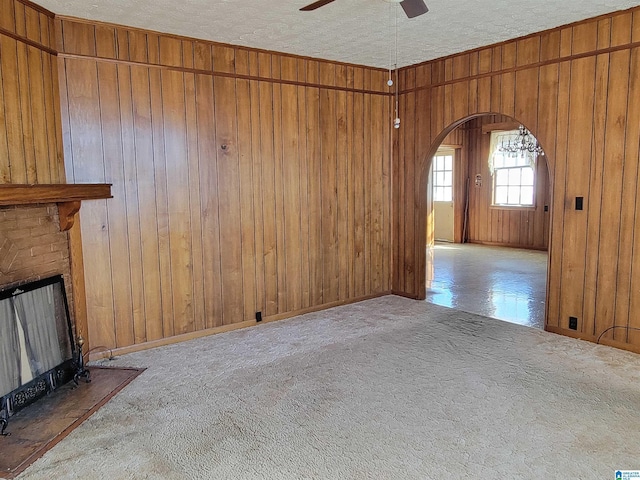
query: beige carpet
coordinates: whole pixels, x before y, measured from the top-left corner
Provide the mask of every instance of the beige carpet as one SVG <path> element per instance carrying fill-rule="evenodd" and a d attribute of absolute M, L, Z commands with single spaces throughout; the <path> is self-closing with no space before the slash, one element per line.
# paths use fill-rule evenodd
<path fill-rule="evenodd" d="M 83 478 L 100 479 L 451 479 L 613 479 L 615 469 L 640 469 L 640 356 L 417 301 L 391 296 L 118 358 L 111 365 L 149 368 L 145 372 L 19 477 L 23 479 Z"/>

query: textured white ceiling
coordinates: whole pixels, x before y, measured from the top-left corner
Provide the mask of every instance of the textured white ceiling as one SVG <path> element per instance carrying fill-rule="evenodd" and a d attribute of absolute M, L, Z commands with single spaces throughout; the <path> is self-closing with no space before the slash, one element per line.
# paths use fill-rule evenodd
<path fill-rule="evenodd" d="M 387 68 L 393 61 L 395 46 L 393 30 L 395 11 L 398 10 L 398 67 L 405 66 L 517 37 L 598 15 L 639 5 L 638 0 L 426 0 L 430 13 L 408 20 L 398 5 L 379 0 L 339 0 L 309 13 L 297 10 L 313 0 L 35 0 L 41 5 L 55 13 L 114 23 L 221 42 L 370 66 Z"/>

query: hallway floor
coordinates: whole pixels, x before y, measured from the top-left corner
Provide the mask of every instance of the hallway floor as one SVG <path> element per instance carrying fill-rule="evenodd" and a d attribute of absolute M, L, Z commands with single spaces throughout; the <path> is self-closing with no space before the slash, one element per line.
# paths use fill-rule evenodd
<path fill-rule="evenodd" d="M 457 244 L 437 243 L 434 249 L 434 259 L 433 282 L 427 282 L 427 302 L 536 328 L 544 329 L 547 267 L 547 252 L 540 251 L 469 244 Z"/>

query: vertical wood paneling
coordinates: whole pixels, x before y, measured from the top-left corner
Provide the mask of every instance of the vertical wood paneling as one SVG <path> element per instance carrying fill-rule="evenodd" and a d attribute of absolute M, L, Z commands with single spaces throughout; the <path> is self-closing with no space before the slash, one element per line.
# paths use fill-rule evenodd
<path fill-rule="evenodd" d="M 323 296 L 324 302 L 333 302 L 339 299 L 339 259 L 337 249 L 338 234 L 337 229 L 337 180 L 336 175 L 337 165 L 336 92 L 332 90 L 322 90 L 320 97 L 320 124 L 322 147 L 321 170 L 322 192 L 322 219 L 323 275 Z M 327 82 L 331 80 L 324 78 Z"/>
<path fill-rule="evenodd" d="M 367 290 L 365 283 L 365 273 L 367 261 L 365 257 L 365 206 L 363 200 L 365 194 L 364 171 L 364 166 L 365 160 L 362 142 L 352 142 L 354 167 L 350 178 L 354 200 L 353 219 L 351 222 L 353 231 L 354 245 L 354 261 L 353 265 L 355 296 L 358 297 L 364 295 Z M 353 132 L 354 138 L 364 138 L 364 95 L 360 93 L 354 94 L 354 113 Z M 358 85 L 358 76 L 356 75 L 354 84 Z"/>
<path fill-rule="evenodd" d="M 489 208 L 487 192 L 470 188 L 470 199 L 482 206 L 469 224 L 470 233 L 501 243 L 534 245 L 551 236 L 547 325 L 567 329 L 567 316 L 578 316 L 580 334 L 597 335 L 609 326 L 633 325 L 639 308 L 633 294 L 638 284 L 636 217 L 638 122 L 634 99 L 637 52 L 627 49 L 538 67 L 537 63 L 638 40 L 636 11 L 607 17 L 408 69 L 401 74 L 403 87 L 426 88 L 400 96 L 401 130 L 392 132 L 387 118 L 391 117 L 389 97 L 355 92 L 208 76 L 121 65 L 113 70 L 67 57 L 61 71 L 63 97 L 69 100 L 65 124 L 70 178 L 113 181 L 125 204 L 100 202 L 82 213 L 84 242 L 103 254 L 102 267 L 112 273 L 91 279 L 89 311 L 103 322 L 92 339 L 115 346 L 251 319 L 258 309 L 271 316 L 391 289 L 410 296 L 421 296 L 425 274 L 423 235 L 428 202 L 420 176 L 434 139 L 450 125 L 470 114 L 492 112 L 515 117 L 534 131 L 547 152 L 550 180 L 539 174 L 539 190 L 552 193 L 552 220 L 542 209 L 514 212 Z M 64 21 L 63 48 L 70 54 L 109 56 L 175 67 L 319 83 L 330 87 L 383 90 L 383 72 L 187 40 L 117 28 L 112 34 L 88 23 Z M 39 179 L 43 164 L 35 152 L 60 150 L 33 136 L 36 106 L 47 101 L 47 86 L 31 85 L 32 97 L 22 97 L 15 84 L 15 97 L 3 92 L 4 108 L 22 113 L 25 100 L 32 117 L 5 131 L 7 151 L 26 133 L 30 150 L 17 149 L 18 175 Z M 2 85 L 40 67 L 27 48 L 11 44 L 0 70 Z M 126 250 L 130 269 L 143 269 L 143 295 L 139 279 L 130 274 L 125 288 L 111 284 L 125 263 L 115 257 L 115 245 Z M 131 306 L 120 321 L 106 299 L 130 294 Z M 22 12 L 22 23 L 12 25 L 13 30 L 33 37 L 34 20 Z M 620 342 L 639 342 L 640 337 L 622 328 L 607 336 Z M 2 176 L 13 181 L 13 162 L 0 165 Z M 585 211 L 579 212 L 573 208 L 576 195 L 585 197 Z M 479 134 L 468 143 L 477 150 L 485 148 Z M 385 160 L 393 133 L 394 162 Z M 73 72 L 83 75 L 82 82 L 69 78 Z M 103 105 L 114 94 L 115 106 Z"/>
<path fill-rule="evenodd" d="M 263 220 L 264 266 L 264 280 L 266 304 L 266 315 L 275 315 L 278 311 L 278 292 L 277 259 L 278 255 L 275 222 L 276 215 L 275 176 L 275 166 L 273 161 L 269 162 L 262 162 L 263 200 L 262 198 Z M 273 85 L 266 83 L 260 83 L 260 124 L 261 134 L 260 153 L 267 158 L 274 158 L 273 137 L 274 133 L 273 124 Z M 260 63 L 262 69 L 265 61 Z"/>
<path fill-rule="evenodd" d="M 258 310 L 256 303 L 256 262 L 254 224 L 255 224 L 253 190 L 254 181 L 253 176 L 252 138 L 251 123 L 251 106 L 250 83 L 245 80 L 237 80 L 236 87 L 237 95 L 238 157 L 239 161 L 240 199 L 241 227 L 243 300 L 244 319 L 251 319 Z M 241 141 L 241 139 L 249 139 L 249 141 Z M 190 209 L 194 210 L 193 204 Z"/>
<path fill-rule="evenodd" d="M 155 234 L 157 235 L 159 252 L 158 256 L 160 276 L 160 297 L 155 300 L 160 301 L 162 310 L 161 323 L 162 338 L 173 334 L 174 319 L 173 298 L 171 282 L 169 232 L 169 221 L 167 184 L 168 180 L 166 169 L 167 162 L 165 147 L 162 102 L 162 72 L 151 68 L 149 72 L 151 115 L 152 120 L 151 127 L 151 134 L 153 138 L 153 151 L 154 184 L 157 222 L 155 226 Z"/>
<path fill-rule="evenodd" d="M 133 322 L 133 329 L 134 341 L 138 343 L 146 340 L 146 335 L 144 295 L 144 279 L 142 269 L 133 269 L 130 265 L 142 265 L 142 255 L 140 237 L 139 204 L 138 193 L 136 188 L 137 178 L 135 159 L 135 129 L 130 69 L 126 67 L 118 67 L 118 89 L 120 104 L 120 115 L 122 138 L 123 176 L 125 188 L 124 197 L 126 201 L 126 234 L 125 239 L 129 253 L 129 279 L 131 286 L 131 303 Z"/>
<path fill-rule="evenodd" d="M 65 62 L 65 72 L 68 76 L 65 86 L 68 100 L 68 116 L 69 136 L 74 139 L 70 151 L 71 156 L 80 160 L 77 164 L 72 164 L 75 182 L 105 182 L 105 170 L 102 146 L 102 130 L 97 68 L 97 64 L 89 59 L 76 62 Z M 91 252 L 91 261 L 84 264 L 94 269 L 91 274 L 85 276 L 87 306 L 90 312 L 89 340 L 91 345 L 116 345 L 116 331 L 113 301 L 113 285 L 111 279 L 111 257 L 109 247 L 110 235 L 106 201 L 87 202 L 82 209 L 82 230 L 84 251 Z"/>
<path fill-rule="evenodd" d="M 99 94 L 100 121 L 105 178 L 124 178 L 124 169 L 121 121 L 117 66 L 112 64 L 97 64 L 97 86 Z M 132 302 L 130 284 L 130 270 L 129 255 L 121 255 L 110 258 L 111 277 L 122 275 L 121 281 L 113 283 L 112 294 L 116 339 L 116 345 L 125 345 L 134 341 L 133 322 L 127 321 L 131 316 Z M 109 238 L 109 248 L 113 247 L 115 251 L 128 252 L 127 230 L 126 215 L 126 203 L 125 182 L 121 181 L 111 189 L 115 201 L 108 203 L 106 215 Z"/>
<path fill-rule="evenodd" d="M 591 207 L 587 215 L 587 244 L 585 272 L 585 278 L 593 278 L 598 276 L 598 251 L 600 247 L 600 219 L 602 200 L 604 157 L 605 130 L 609 71 L 609 54 L 596 56 L 595 102 L 594 107 L 594 120 L 595 126 L 592 141 L 592 165 L 589 189 L 590 203 Z M 583 313 L 585 320 L 583 326 L 585 332 L 595 334 L 596 283 L 585 284 Z"/>
<path fill-rule="evenodd" d="M 336 155 L 337 205 L 336 217 L 338 226 L 336 243 L 338 258 L 338 300 L 345 300 L 349 298 L 348 287 L 348 272 L 352 269 L 349 262 L 348 241 L 349 236 L 348 209 L 348 164 L 349 159 L 348 148 L 347 124 L 352 122 L 347 116 L 347 93 L 343 91 L 336 91 L 336 107 L 337 145 Z M 346 87 L 346 68 L 340 65 L 336 72 L 336 80 L 339 86 Z M 372 150 L 378 152 L 378 157 L 371 159 L 372 165 L 381 160 L 382 150 L 373 143 L 377 136 L 372 134 Z M 377 111 L 382 112 L 381 106 Z M 372 124 L 372 129 L 376 128 Z"/>
<path fill-rule="evenodd" d="M 640 198 L 638 184 L 635 180 L 636 176 L 632 179 L 628 179 L 629 184 L 625 184 L 625 193 L 624 204 L 636 204 L 632 215 L 627 212 L 623 218 L 627 220 L 623 223 L 626 227 L 631 220 L 633 227 L 623 230 L 623 238 L 629 238 L 630 233 L 633 240 L 631 244 L 630 281 L 629 290 L 630 290 L 627 325 L 636 329 L 640 328 L 640 316 L 636 314 L 640 308 L 640 296 L 634 293 L 640 291 L 640 226 L 638 220 L 640 216 Z M 636 102 L 629 102 L 628 107 L 626 150 L 628 158 L 637 158 L 640 154 L 637 137 L 634 133 L 634 125 L 640 124 L 640 105 Z M 636 98 L 640 95 L 640 48 L 632 49 L 631 59 L 629 97 Z M 629 330 L 626 342 L 635 346 L 640 343 L 640 333 L 635 330 Z M 634 25 L 640 25 L 640 16 L 634 14 Z M 627 253 L 629 247 L 625 247 L 624 253 Z M 635 202 L 628 197 L 634 198 Z M 617 319 L 619 324 L 621 319 Z"/>
<path fill-rule="evenodd" d="M 346 128 L 347 148 L 345 153 L 346 157 L 346 175 L 349 185 L 347 190 L 348 194 L 347 203 L 347 218 L 349 223 L 353 223 L 355 219 L 355 190 L 352 184 L 354 176 L 354 157 L 353 153 L 354 137 L 354 92 L 347 92 L 347 117 Z M 348 297 L 354 296 L 355 288 L 355 258 L 354 253 L 355 237 L 353 228 L 348 228 L 347 233 L 346 262 L 349 266 L 346 280 Z M 354 69 L 348 69 L 348 83 L 353 89 L 354 81 Z"/>
<path fill-rule="evenodd" d="M 0 131 L 0 183 L 11 183 L 11 166 L 9 152 L 8 134 L 6 127 Z M 7 118 L 5 111 L 5 98 L 3 84 L 4 83 L 3 78 L 6 75 L 3 73 L 4 67 L 2 60 L 2 54 L 3 42 L 0 37 L 0 123 L 3 125 L 8 125 Z"/>
<path fill-rule="evenodd" d="M 239 168 L 238 159 L 236 97 L 235 79 L 221 78 L 214 79 L 215 91 L 215 117 L 218 165 L 218 186 L 220 217 L 221 261 L 223 292 L 223 324 L 228 324 L 244 321 L 244 312 L 242 270 L 242 241 Z"/>
<path fill-rule="evenodd" d="M 134 127 L 133 133 L 135 146 L 134 157 L 131 161 L 135 162 L 135 182 L 133 186 L 139 199 L 138 216 L 130 221 L 138 220 L 140 232 L 139 242 L 141 250 L 140 270 L 143 276 L 144 312 L 144 322 L 145 340 L 150 341 L 162 338 L 162 321 L 161 282 L 158 258 L 159 254 L 159 244 L 157 230 L 157 209 L 155 191 L 155 171 L 153 161 L 143 162 L 136 160 L 140 158 L 154 158 L 153 137 L 146 133 L 152 131 L 152 124 L 149 68 L 133 67 L 131 71 L 131 91 Z M 141 325 L 136 332 L 143 331 Z"/>
<path fill-rule="evenodd" d="M 165 70 L 162 74 L 162 104 L 165 151 L 167 207 L 168 220 L 166 224 L 169 250 L 170 254 L 168 261 L 174 318 L 173 322 L 168 322 L 173 334 L 185 333 L 193 330 L 193 286 L 191 275 L 193 259 L 192 255 L 189 195 L 183 194 L 190 191 L 189 178 L 189 168 L 187 150 L 187 139 L 185 98 L 184 94 L 185 88 L 184 73 Z"/>
<path fill-rule="evenodd" d="M 30 102 L 31 95 L 28 88 L 19 87 L 19 104 L 18 102 L 22 124 L 22 138 L 26 176 L 26 183 L 32 184 L 37 182 L 37 173 L 35 152 L 33 113 Z M 20 85 L 28 86 L 30 77 L 29 73 L 28 58 L 28 51 L 33 48 L 17 41 L 17 69 L 18 81 Z"/>
<path fill-rule="evenodd" d="M 3 82 L 4 111 L 5 119 L 10 120 L 5 122 L 3 130 L 8 147 L 8 157 L 3 162 L 4 177 L 9 177 L 9 183 L 27 183 L 27 173 L 28 169 L 26 161 L 25 147 L 33 146 L 23 141 L 28 136 L 22 132 L 26 123 L 22 120 L 22 110 L 20 101 L 21 95 L 21 86 L 18 67 L 18 42 L 9 37 L 0 36 L 0 66 Z"/>
<path fill-rule="evenodd" d="M 364 94 L 363 104 L 364 108 L 363 113 L 364 122 L 363 137 L 364 141 L 363 154 L 363 208 L 364 216 L 363 220 L 364 236 L 364 257 L 365 261 L 364 280 L 365 291 L 370 293 L 371 289 L 371 211 L 372 180 L 371 177 L 372 167 L 370 158 L 375 154 L 372 150 L 371 139 L 372 141 L 372 125 L 371 94 Z M 370 87 L 370 76 L 365 70 L 364 81 L 365 88 Z"/>
<path fill-rule="evenodd" d="M 263 209 L 262 205 L 263 199 L 262 168 L 261 162 L 260 137 L 261 114 L 260 109 L 260 87 L 259 82 L 251 81 L 250 86 L 251 145 L 252 187 L 254 222 L 255 268 L 255 310 L 265 312 L 265 273 L 263 231 Z M 258 69 L 258 59 L 257 54 L 249 59 L 256 61 L 250 68 Z"/>
<path fill-rule="evenodd" d="M 307 124 L 308 126 L 307 100 L 306 89 L 302 86 L 298 86 L 296 93 L 299 114 L 298 123 L 298 149 L 299 171 L 298 185 L 299 191 L 300 213 L 300 261 L 301 289 L 302 293 L 301 308 L 307 308 L 311 306 L 310 275 L 310 231 L 311 227 L 310 223 L 309 174 L 309 153 L 307 143 Z M 303 75 L 307 67 L 303 65 L 298 71 Z M 348 125 L 352 125 L 351 121 Z"/>
<path fill-rule="evenodd" d="M 371 289 L 376 292 L 383 291 L 384 282 L 382 277 L 384 273 L 384 226 L 383 203 L 387 203 L 383 190 L 383 167 L 385 157 L 383 121 L 389 119 L 380 115 L 374 115 L 371 127 L 372 134 L 371 141 L 371 149 L 375 152 L 380 152 L 378 156 L 371 159 L 371 186 L 372 190 L 371 199 L 371 225 L 370 234 L 372 235 L 370 260 L 372 269 L 371 280 Z M 371 96 L 371 110 L 377 112 L 384 112 L 383 104 L 387 102 L 386 98 L 379 96 Z M 346 182 L 348 178 L 345 171 L 338 173 L 343 176 L 346 190 Z M 348 227 L 347 218 L 343 218 L 343 222 L 345 233 Z M 349 268 L 345 262 L 344 268 Z"/>
<path fill-rule="evenodd" d="M 198 152 L 199 152 L 197 123 L 196 80 L 194 74 L 185 74 L 185 96 L 187 136 L 187 154 L 188 172 L 190 236 L 192 261 L 190 265 L 193 297 L 193 319 L 187 319 L 187 331 L 202 330 L 205 326 L 204 268 L 203 259 L 202 222 L 201 212 L 202 210 L 200 188 L 200 170 Z"/>
<path fill-rule="evenodd" d="M 605 129 L 604 157 L 606 160 L 602 174 L 603 182 L 606 187 L 602 191 L 602 203 L 600 209 L 598 272 L 596 280 L 596 305 L 595 318 L 607 324 L 615 324 L 617 296 L 610 295 L 610 291 L 617 291 L 618 263 L 621 230 L 620 232 L 623 182 L 623 173 L 630 168 L 630 162 L 625 162 L 625 141 L 629 75 L 612 75 L 609 80 Z M 630 56 L 628 51 L 611 53 L 610 71 L 629 71 Z M 626 335 L 624 331 L 613 331 L 613 339 L 624 339 Z M 620 300 L 624 302 L 628 292 L 620 291 L 624 295 Z M 626 324 L 626 318 L 622 321 Z"/>
<path fill-rule="evenodd" d="M 553 213 L 552 217 L 550 255 L 548 271 L 548 279 L 562 278 L 563 240 L 562 242 L 565 210 L 572 207 L 571 200 L 565 201 L 565 191 L 567 160 L 569 99 L 571 72 L 571 62 L 562 62 L 559 67 L 559 82 L 557 96 L 557 103 L 555 157 L 553 176 L 554 180 L 552 194 Z M 548 290 L 546 306 L 547 310 L 546 326 L 550 325 L 560 327 L 559 311 L 560 307 L 563 282 L 548 281 Z"/>
<path fill-rule="evenodd" d="M 283 171 L 283 188 L 284 232 L 285 242 L 284 246 L 286 270 L 286 282 L 287 287 L 286 310 L 297 310 L 301 309 L 302 299 L 301 242 L 300 166 L 298 127 L 298 120 L 297 87 L 290 85 L 282 85 L 282 93 L 283 103 L 282 107 Z M 290 77 L 294 76 L 295 68 L 283 69 L 283 74 Z M 294 61 L 291 67 L 295 67 Z"/>
<path fill-rule="evenodd" d="M 322 213 L 323 209 L 322 198 L 322 141 L 320 127 L 320 89 L 307 87 L 306 91 L 307 115 L 307 146 L 309 169 L 309 188 L 308 192 L 309 204 L 309 232 L 310 286 L 310 300 L 312 305 L 317 305 L 325 303 L 323 292 L 323 267 L 325 259 L 323 253 L 323 238 Z M 310 71 L 317 71 L 317 64 L 313 64 L 315 68 Z M 308 68 L 307 72 L 309 77 L 310 70 Z"/>
<path fill-rule="evenodd" d="M 585 285 L 580 282 L 563 282 L 561 292 L 562 300 L 559 317 L 560 325 L 568 325 L 569 316 L 583 318 L 583 297 L 586 283 L 593 280 L 585 278 L 585 267 L 587 216 L 589 205 L 588 188 L 590 171 L 582 162 L 571 160 L 576 159 L 591 159 L 591 143 L 578 140 L 581 135 L 592 136 L 595 78 L 595 58 L 591 57 L 573 61 L 571 65 L 571 78 L 569 98 L 567 155 L 565 183 L 565 202 L 569 208 L 565 212 L 563 227 L 561 268 L 563 277 L 578 279 L 585 279 Z M 585 210 L 577 212 L 573 207 L 577 196 L 584 196 Z"/>
<path fill-rule="evenodd" d="M 216 152 L 214 88 L 213 79 L 206 75 L 196 75 L 196 114 L 198 142 L 198 165 L 200 180 L 200 203 L 202 223 L 201 241 L 203 245 L 203 274 L 205 329 L 222 325 L 223 313 L 221 266 L 221 242 L 219 218 L 220 212 L 218 197 L 218 165 Z M 138 162 L 143 163 L 149 162 L 147 157 L 141 156 Z"/>
<path fill-rule="evenodd" d="M 278 285 L 277 296 L 277 305 L 278 311 L 286 311 L 288 286 L 287 282 L 285 232 L 285 215 L 283 165 L 284 160 L 282 123 L 283 119 L 283 103 L 282 88 L 281 84 L 274 84 L 273 89 L 273 121 L 274 161 L 275 223 L 275 230 L 278 255 L 276 261 L 277 268 L 276 273 Z M 281 74 L 281 58 L 277 55 L 272 55 L 272 75 L 279 78 Z"/>
<path fill-rule="evenodd" d="M 404 233 L 406 237 L 404 248 L 404 290 L 414 290 L 415 281 L 414 250 L 413 238 L 415 234 L 415 224 L 412 212 L 405 212 L 404 219 Z M 403 132 L 406 132 L 403 154 L 407 158 L 414 158 L 415 154 L 415 124 L 412 122 L 404 122 L 402 125 Z M 406 198 L 414 198 L 415 194 L 415 166 L 413 162 L 406 162 L 404 170 L 404 180 L 403 192 Z M 413 118 L 415 115 L 415 94 L 407 94 L 405 101 L 406 101 L 404 110 L 405 118 Z"/>
<path fill-rule="evenodd" d="M 65 47 L 74 52 L 90 52 L 81 43 L 94 31 L 97 53 L 117 61 L 66 57 L 60 75 L 68 108 L 65 113 L 69 174 L 76 181 L 105 181 L 113 183 L 114 201 L 100 202 L 81 212 L 84 243 L 101 254 L 100 261 L 84 263 L 89 285 L 87 300 L 92 345 L 123 347 L 190 332 L 253 320 L 258 310 L 268 318 L 387 292 L 390 288 L 390 120 L 390 97 L 345 89 L 371 89 L 372 73 L 366 69 L 220 46 L 214 46 L 133 30 L 83 26 L 79 30 L 80 40 L 73 36 L 77 24 L 65 19 Z M 338 90 L 226 76 L 229 72 L 269 79 L 279 78 L 338 86 Z M 223 76 L 179 70 L 183 67 L 224 72 Z M 145 60 L 172 68 L 144 67 Z M 92 318 L 100 319 L 101 325 L 93 327 Z M 130 58 L 139 63 L 119 62 Z"/>
<path fill-rule="evenodd" d="M 573 334 L 593 341 L 608 328 L 616 327 L 602 338 L 617 345 L 638 349 L 640 336 L 626 327 L 636 325 L 640 304 L 637 299 L 640 247 L 637 239 L 638 141 L 640 126 L 637 102 L 637 48 L 631 43 L 638 40 L 638 9 L 628 12 L 621 12 L 479 50 L 476 59 L 471 55 L 468 76 L 458 73 L 470 54 L 463 54 L 425 64 L 432 71 L 431 80 L 416 78 L 415 84 L 424 88 L 431 98 L 430 128 L 421 125 L 419 108 L 412 112 L 413 95 L 422 91 L 407 91 L 401 95 L 404 125 L 409 123 L 424 131 L 421 135 L 410 128 L 401 128 L 393 182 L 394 192 L 402 191 L 406 184 L 405 175 L 424 161 L 418 154 L 419 149 L 433 153 L 436 138 L 442 138 L 450 124 L 465 119 L 465 103 L 470 115 L 490 112 L 513 117 L 531 129 L 545 149 L 550 179 L 545 179 L 539 163 L 537 194 L 549 192 L 552 218 L 542 210 L 546 202 L 539 202 L 535 210 L 519 211 L 471 207 L 469 230 L 471 238 L 488 238 L 493 242 L 533 246 L 550 237 L 550 251 L 547 308 L 547 329 L 568 333 L 568 316 L 578 317 L 578 332 Z M 394 225 L 394 270 L 403 272 L 415 258 L 421 258 L 421 241 L 414 240 L 404 226 Z M 418 188 L 413 196 L 394 195 L 395 215 L 406 222 L 428 213 L 426 195 Z M 393 275 L 393 289 L 409 296 L 423 296 L 422 283 L 429 265 L 418 263 L 416 267 L 418 281 L 413 287 L 400 275 Z M 489 205 L 491 176 L 483 173 L 483 182 L 489 189 L 471 187 L 469 203 Z M 483 150 L 479 137 L 469 130 L 468 149 Z M 584 210 L 575 210 L 575 197 L 584 197 Z M 413 152 L 405 147 L 410 144 L 420 145 Z M 409 70 L 424 72 L 423 65 Z M 480 169 L 470 159 L 470 169 Z M 460 95 L 466 88 L 470 96 Z M 415 245 L 410 253 L 403 249 Z"/>

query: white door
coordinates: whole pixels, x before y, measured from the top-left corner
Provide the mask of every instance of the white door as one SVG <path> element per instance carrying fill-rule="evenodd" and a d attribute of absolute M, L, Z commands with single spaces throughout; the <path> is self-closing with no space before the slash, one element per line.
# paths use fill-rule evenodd
<path fill-rule="evenodd" d="M 432 169 L 434 209 L 434 234 L 435 240 L 439 241 L 454 242 L 454 219 L 453 196 L 453 176 L 454 150 L 446 149 L 439 149 L 432 162 Z"/>

